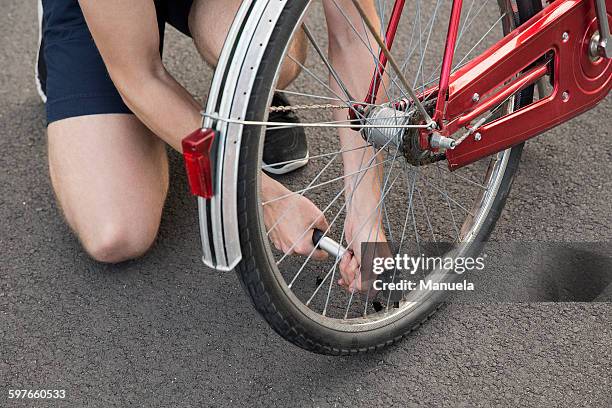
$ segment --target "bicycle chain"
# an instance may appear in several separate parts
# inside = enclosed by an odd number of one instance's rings
[[[322,104],[315,104],[311,105],[302,105],[280,106],[271,106],[269,109],[270,112],[289,112],[293,111],[314,110],[320,110],[343,109],[349,109],[346,105]]]
[[[293,112],[309,110],[329,110],[346,109],[350,109],[345,105],[323,104],[314,104],[310,105],[301,105],[279,106],[269,106],[269,112]],[[471,127],[470,131],[459,137],[456,141],[456,146],[457,146],[474,133],[477,129]]]
[[[321,104],[314,104],[310,105],[302,105],[280,106],[273,106],[269,107],[269,112],[293,112],[309,110],[324,110],[347,109],[347,105]],[[423,165],[435,162],[441,160],[445,159],[445,154],[433,154],[429,153],[427,154],[421,154],[418,160],[414,161],[413,159],[415,165]],[[411,163],[409,155],[406,156]]]

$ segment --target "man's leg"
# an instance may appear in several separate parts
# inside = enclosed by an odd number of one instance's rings
[[[228,31],[242,0],[194,0],[189,16],[189,29],[197,49],[205,61],[212,66],[216,66],[220,54]],[[262,160],[263,168],[266,172],[279,175],[286,174],[306,165],[309,160],[309,153],[307,137],[303,128],[294,127],[281,129],[268,129],[266,133]],[[296,36],[289,50],[289,54],[293,59],[286,57],[278,79],[277,89],[284,89],[291,84],[299,74],[307,56],[307,43],[304,32],[300,31]],[[270,113],[269,120],[274,122],[299,123],[299,119],[295,112],[287,111]],[[272,106],[291,106],[285,95],[276,91],[272,100]]]
[[[309,255],[313,247],[311,237],[301,235],[306,228],[313,224],[318,228],[324,230],[328,227],[324,215],[306,198],[298,195],[291,200],[278,201],[278,205],[271,204],[265,207],[264,217],[273,244],[281,251],[295,253]],[[208,64],[215,66],[222,49],[227,32],[242,0],[194,0],[189,17],[189,28],[197,49]],[[282,142],[288,138],[303,139],[304,150],[307,155],[306,140],[302,129],[295,129],[279,131],[275,134],[267,133],[264,148],[264,163],[269,165],[286,160],[294,160],[299,157],[300,152],[295,153],[299,156],[266,161],[268,141],[272,138],[272,144],[281,145],[286,156],[288,146],[299,144]],[[262,194],[268,200],[286,195],[291,192],[280,183],[263,173],[262,178]],[[299,74],[302,68],[287,57],[280,74],[277,89],[285,89]],[[304,33],[300,31],[288,52],[293,58],[303,64],[307,54],[307,44]],[[277,218],[285,214],[286,206],[294,208],[299,217],[291,222],[276,223]],[[319,250],[314,253],[315,259],[324,259],[328,254]],[[292,122],[286,118],[275,118],[276,121]],[[306,155],[305,165],[308,160]]]
[[[99,262],[115,263],[135,258],[145,253],[155,240],[168,187],[168,165],[164,143],[150,132],[133,114],[103,114],[74,117],[53,122],[48,128],[49,167],[53,186],[59,203],[70,226],[76,233],[87,252]]]
[[[127,108],[110,79],[107,71],[85,22],[79,3],[74,0],[43,0],[43,42],[39,55],[39,65],[46,68],[38,71],[39,80],[46,85],[43,90],[46,98],[49,167],[52,182],[58,202],[70,227],[74,230],[88,253],[98,261],[113,263],[134,258],[144,253],[155,240],[168,184],[167,161],[164,144],[147,129]]]
[[[340,264],[341,278],[340,283],[345,286],[353,285],[360,290],[358,275],[360,267],[362,242],[386,241],[380,206],[382,179],[381,168],[360,172],[368,163],[380,160],[373,149],[362,150],[367,143],[351,129],[339,129],[339,136],[342,148],[346,152],[342,156],[345,174],[360,174],[345,179],[348,216],[345,223],[346,238],[350,242],[354,255],[347,253]],[[353,95],[363,95],[369,85],[374,66],[352,63],[356,61],[372,61],[369,49],[377,49],[350,0],[338,0],[338,4],[330,1],[323,2],[329,34],[329,59]],[[226,34],[215,29],[218,24],[229,27],[240,0],[195,0],[190,17],[190,28],[197,47],[208,63],[214,65],[221,49]],[[303,225],[310,225],[319,214],[305,203],[301,202],[292,206],[307,210],[302,213],[295,211],[301,219],[293,224],[280,221],[274,231],[269,231],[272,240],[277,248],[285,252],[304,231]],[[267,200],[285,195],[289,192],[283,185],[264,175],[262,179],[262,196]],[[286,58],[276,87],[282,89],[293,81],[300,71],[299,65]],[[264,208],[265,225],[276,225],[277,216],[284,213],[287,205],[284,201],[275,209],[271,204]],[[302,32],[290,47],[289,52],[295,59],[304,61],[306,54],[306,42]],[[374,23],[380,24],[373,0],[363,0],[362,5]],[[303,240],[297,246],[297,253],[308,253],[311,245]],[[346,119],[346,111],[334,111],[334,120],[341,121]],[[330,85],[338,95],[342,93],[336,81],[330,77]],[[361,43],[361,38],[369,38],[370,48]],[[345,23],[347,17],[356,23],[352,25]],[[354,31],[355,27],[362,32],[357,35]],[[325,221],[320,220],[320,225],[326,225]]]
[[[189,27],[197,49],[207,63],[212,66],[216,66],[218,58],[221,52],[227,33],[242,0],[194,0],[189,17]],[[284,63],[278,82],[278,89],[284,89],[298,76],[302,68],[288,57]],[[307,51],[307,42],[302,30],[297,36],[290,48],[289,53],[293,58],[303,64],[306,59]]]

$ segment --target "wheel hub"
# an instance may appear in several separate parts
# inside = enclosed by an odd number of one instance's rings
[[[370,127],[361,129],[361,133],[363,138],[377,149],[393,150],[396,149],[400,152],[407,162],[414,166],[421,166],[445,159],[444,154],[437,154],[427,150],[423,150],[420,146],[419,140],[421,128],[407,128],[402,126],[423,124],[424,120],[415,108],[410,108],[406,110],[399,110],[387,105],[371,107],[364,112],[365,120],[364,122],[370,125],[376,125],[381,127]]]
[[[377,106],[366,111],[366,123],[369,125],[381,126],[373,128],[371,127],[362,129],[362,137],[377,149],[397,148],[400,152],[404,153],[404,138],[408,129],[402,127],[410,124],[414,116],[414,111],[401,111],[388,106]]]

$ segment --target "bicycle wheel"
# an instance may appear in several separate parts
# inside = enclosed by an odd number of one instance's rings
[[[260,66],[244,66],[243,70],[255,70],[257,75],[251,89],[236,104],[247,103],[245,121],[267,121],[273,92],[283,92],[290,97],[302,122],[314,126],[306,128],[310,146],[310,164],[305,168],[277,179],[293,193],[271,199],[262,195],[262,155],[265,126],[244,126],[238,169],[238,218],[242,259],[236,269],[242,283],[256,308],[273,329],[290,342],[310,351],[336,355],[366,352],[390,345],[426,321],[444,300],[445,292],[431,290],[403,291],[401,299],[392,302],[378,295],[374,303],[371,294],[348,291],[338,285],[338,258],[316,261],[311,257],[286,256],[270,242],[270,232],[292,214],[290,206],[272,225],[265,226],[264,207],[298,194],[308,198],[324,212],[331,226],[324,234],[351,246],[344,227],[349,212],[356,200],[346,190],[357,191],[361,180],[374,171],[380,189],[378,203],[370,213],[375,222],[365,221],[360,227],[380,232],[398,248],[418,246],[426,242],[451,242],[455,255],[476,256],[481,247],[478,243],[488,238],[505,204],[522,152],[520,145],[455,172],[449,172],[443,162],[433,160],[426,165],[414,164],[414,160],[390,142],[375,146],[364,131],[355,131],[339,126],[353,104],[363,100],[370,82],[351,83],[357,75],[342,75],[352,69],[362,72],[364,78],[371,78],[380,53],[362,20],[355,20],[350,0],[326,0],[322,3],[305,0],[280,1],[274,6],[283,8],[274,24],[262,17],[242,34],[251,36],[251,46],[264,49]],[[421,92],[437,84],[446,30],[437,30],[433,27],[446,27],[450,11],[449,2],[438,0],[429,2],[411,2],[404,11],[392,52],[401,63],[404,75],[413,80],[415,91]],[[472,2],[465,3],[453,69],[463,65],[542,8],[537,0]],[[334,62],[326,52],[338,38],[329,38],[324,22],[326,16],[336,16],[329,24],[345,23],[343,34],[354,36],[353,46],[347,52],[355,58],[353,67],[340,72],[337,53]],[[390,71],[381,84],[381,97],[367,106],[374,111],[406,96],[396,73]],[[488,115],[492,118],[531,101],[534,93],[531,87],[496,107]],[[284,89],[276,89],[283,64],[293,64],[301,68],[301,76]],[[394,1],[377,0],[370,3],[375,9],[380,30],[384,33]],[[303,63],[288,51],[303,31],[309,44],[309,58]],[[346,173],[342,162],[348,152],[360,152],[362,158],[357,171]],[[455,277],[442,270],[432,270],[426,278],[436,282],[447,282]],[[338,147],[339,133],[345,137]],[[362,230],[352,233],[362,238]],[[368,118],[365,123],[377,123]]]

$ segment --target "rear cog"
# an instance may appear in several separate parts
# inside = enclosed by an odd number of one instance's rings
[[[440,161],[446,160],[446,155],[443,153],[435,153],[430,150],[423,150],[420,146],[419,140],[422,129],[414,128],[409,128],[404,132],[403,143],[403,147],[402,152],[407,162],[414,166],[421,166],[434,163]],[[414,109],[413,112],[413,116],[410,124],[417,125],[421,125],[426,124],[426,121],[422,114],[418,110]],[[436,103],[435,100],[431,100],[424,103],[424,108],[432,118]]]
[[[379,125],[379,128],[362,128],[361,132],[364,139],[378,149],[386,149],[394,147],[400,151],[408,163],[414,166],[422,166],[446,159],[445,154],[422,149],[419,143],[421,128],[405,128],[400,126],[415,125],[424,125],[426,121],[422,114],[414,107],[403,110],[397,109],[387,105],[374,107],[366,110],[364,115],[366,118],[365,122],[371,125]],[[431,116],[435,107],[435,100],[425,102],[424,107]],[[400,107],[404,104],[398,104]]]

